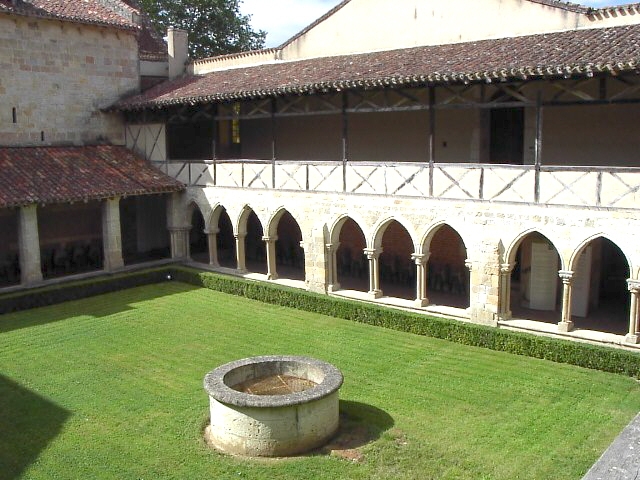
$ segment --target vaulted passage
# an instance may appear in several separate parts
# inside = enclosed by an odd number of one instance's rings
[[[518,247],[515,259],[515,264],[511,276],[511,291],[510,295],[512,315],[515,318],[535,320],[551,323],[558,323],[561,319],[562,283],[558,274],[560,267],[560,258],[554,245],[544,236],[535,232],[524,237]]]
[[[610,240],[600,237],[590,242],[581,252],[574,267],[574,275],[572,281],[572,299],[571,312],[575,328],[601,331],[619,334],[627,333],[629,325],[629,316],[630,296],[627,284],[630,272],[628,263],[622,251]]]
[[[162,194],[147,195],[126,197],[120,200],[120,217],[123,257],[124,264],[128,265],[148,261],[170,258],[170,240],[166,225],[167,223],[166,196]]]
[[[226,209],[222,208],[218,221],[218,231],[216,239],[217,245],[218,262],[220,266],[228,268],[236,268],[237,264],[236,255],[236,247],[232,224]]]
[[[434,235],[429,246],[430,253],[427,270],[427,279],[429,303],[435,305],[441,305],[459,308],[469,308],[469,271],[465,264],[467,256],[465,244],[460,236],[454,229],[447,225],[442,225]]]
[[[102,216],[101,201],[91,201],[86,203],[48,205],[38,209],[38,230],[39,234],[42,274],[45,279],[95,270],[102,270],[103,263]]]
[[[356,222],[348,217],[340,229],[339,240],[340,244],[336,253],[337,272],[338,280],[341,288],[366,292],[369,290],[369,275],[367,261],[364,252],[366,246],[366,242],[364,234],[362,230]]]
[[[305,270],[304,251],[300,244],[302,240],[302,234],[299,225],[290,213],[285,211],[278,221],[277,232],[277,239],[275,247],[276,251],[276,259],[277,275],[281,278],[285,278],[304,281],[305,277]]]
[[[20,266],[19,262],[18,231],[18,209],[0,209],[0,287],[12,285],[20,283]]]
[[[245,244],[246,269],[251,272],[266,274],[268,269],[267,268],[266,250],[263,238],[263,227],[255,212],[251,211],[247,218]]]
[[[189,233],[189,238],[190,252],[192,260],[203,263],[209,263],[208,239],[205,230],[205,223],[204,218],[198,206],[194,204],[192,207],[191,222],[191,229]]]
[[[416,287],[415,286],[415,266],[411,259],[412,254],[414,249],[412,240],[407,230],[398,222],[394,220],[387,225],[382,238],[382,252],[379,259],[380,277],[380,286],[384,295],[411,300],[415,298]]]

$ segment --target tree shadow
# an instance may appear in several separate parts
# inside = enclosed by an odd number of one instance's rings
[[[36,460],[39,455],[60,432],[64,424],[71,415],[71,412],[32,392],[0,374],[0,478],[8,480],[18,479],[30,465]]]
[[[66,319],[72,316],[88,316],[96,318],[105,317],[133,309],[132,304],[170,295],[177,294],[200,288],[196,286],[183,283],[172,283],[172,285],[179,285],[180,287],[168,294],[159,289],[151,288],[143,289],[132,287],[118,291],[119,295],[111,295],[116,292],[101,293],[76,300],[70,300],[51,303],[42,307],[36,306],[32,309],[0,315],[0,333],[52,323]],[[83,301],[102,295],[109,295],[108,301]],[[65,308],[55,308],[55,306],[69,302],[74,302],[73,309]]]

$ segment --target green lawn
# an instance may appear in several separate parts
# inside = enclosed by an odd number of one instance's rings
[[[640,387],[630,378],[451,343],[251,301],[178,283],[169,282],[0,317],[0,478],[59,479],[240,479],[349,479],[579,479],[640,408]],[[203,376],[216,366],[238,358],[267,354],[305,354],[329,361],[341,369],[346,379],[341,391],[341,407],[350,428],[360,433],[366,428],[372,440],[359,446],[360,463],[322,453],[288,460],[240,460],[210,451],[201,439],[207,419],[208,399],[202,387]]]

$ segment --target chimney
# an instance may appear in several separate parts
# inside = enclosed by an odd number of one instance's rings
[[[170,26],[167,31],[168,54],[169,58],[169,79],[173,79],[185,73],[186,65],[188,58],[188,33],[184,30],[176,29]]]

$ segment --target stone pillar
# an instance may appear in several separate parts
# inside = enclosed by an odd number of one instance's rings
[[[365,248],[364,252],[369,262],[369,278],[370,288],[368,294],[374,299],[382,297],[383,293],[380,288],[379,269],[379,257],[383,250],[381,247],[377,249],[371,249]]]
[[[189,235],[190,227],[169,227],[168,229],[170,233],[171,255],[171,259],[188,259],[190,255]]]
[[[640,281],[628,279],[627,282],[631,297],[629,319],[629,331],[625,338],[625,343],[636,344],[640,343],[640,339],[638,333],[639,328],[638,321],[638,316],[640,301],[639,303],[640,287]]]
[[[267,274],[267,280],[276,280],[278,277],[276,265],[276,242],[279,238],[276,236],[271,237],[267,236],[263,236],[262,239],[266,245]]]
[[[243,273],[247,272],[246,266],[245,243],[246,233],[241,233],[239,234],[234,234],[236,242],[236,256],[237,268],[238,272]]]
[[[119,208],[120,197],[105,199],[102,204],[102,228],[104,259],[104,265],[103,267],[105,271],[112,271],[123,267],[124,265],[122,254],[121,223],[120,222],[120,206]]]
[[[209,264],[215,267],[219,267],[217,247],[217,234],[219,233],[219,229],[210,229],[204,231],[207,236],[208,244],[209,260]]]
[[[329,243],[325,244],[325,248],[327,259],[327,282],[328,280],[327,291],[330,292],[334,292],[340,289],[340,285],[338,281],[337,268],[337,251],[341,243],[338,242],[334,244]]]
[[[415,253],[410,255],[416,266],[416,298],[413,304],[417,307],[424,307],[428,305],[429,301],[427,295],[427,281],[426,268],[430,253],[427,254]]]
[[[37,204],[28,205],[20,207],[18,218],[18,229],[19,259],[21,274],[21,284],[27,285],[39,282],[43,280],[41,266],[40,249],[37,214]]]
[[[511,290],[511,274],[515,264],[504,263],[500,265],[500,276],[499,297],[498,320],[508,320],[513,316],[510,308]]]
[[[573,271],[559,271],[559,275],[562,280],[563,284],[562,313],[561,321],[558,325],[558,332],[570,332],[573,328],[573,323],[571,319],[571,303]]]

